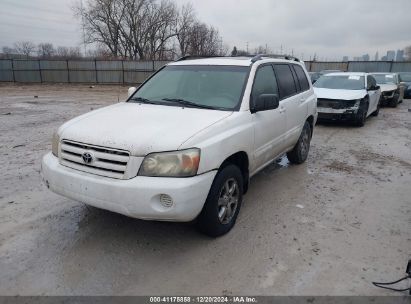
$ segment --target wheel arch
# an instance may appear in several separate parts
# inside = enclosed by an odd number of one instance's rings
[[[249,158],[247,153],[243,151],[239,151],[239,152],[233,154],[225,159],[222,163],[219,169],[220,170],[229,164],[232,164],[237,166],[240,170],[242,172],[244,185],[243,193],[245,194],[248,190],[249,184]]]
[[[314,129],[314,117],[315,116],[311,115],[305,120],[309,123],[311,131],[311,137],[312,137]]]

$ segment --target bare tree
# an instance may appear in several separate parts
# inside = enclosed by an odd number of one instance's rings
[[[19,41],[14,44],[14,47],[17,53],[20,54],[24,55],[28,58],[36,49],[36,48],[35,44],[30,41]]]
[[[55,52],[55,56],[65,59],[71,59],[80,58],[81,56],[81,51],[79,47],[72,47],[58,46]]]
[[[37,52],[39,57],[44,58],[50,58],[54,55],[55,51],[55,50],[52,43],[41,43],[38,45]]]
[[[195,12],[191,3],[190,3],[183,6],[178,13],[176,21],[176,29],[175,27],[176,37],[179,48],[179,55],[184,56],[188,54],[190,45],[189,44],[190,35],[194,24],[196,20]]]
[[[16,50],[10,47],[5,46],[5,47],[2,48],[2,53],[7,56],[12,55],[10,54],[16,53]]]
[[[217,29],[200,22],[196,18],[195,13],[191,5],[186,5],[180,8],[171,0],[86,0],[84,7],[80,5],[74,8],[76,15],[81,18],[85,32],[85,42],[102,46],[109,51],[112,56],[135,59],[172,59],[175,55],[198,54],[216,55],[229,50],[223,43]]]

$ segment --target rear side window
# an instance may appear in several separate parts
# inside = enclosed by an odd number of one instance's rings
[[[297,89],[295,84],[293,75],[289,65],[285,64],[275,64],[274,67],[278,82],[280,94],[280,98],[283,99],[293,95],[297,93]]]
[[[310,88],[308,80],[304,71],[301,66],[295,65],[293,65],[293,67],[296,73],[302,91],[306,91]]]
[[[251,97],[252,95],[252,100],[256,100],[261,94],[277,94],[278,96],[278,89],[275,75],[273,69],[271,65],[267,65],[262,67],[258,69],[256,74],[252,92]]]

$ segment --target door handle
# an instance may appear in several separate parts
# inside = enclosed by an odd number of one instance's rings
[[[282,107],[282,109],[281,107],[279,112],[281,113],[285,113],[286,111],[286,109]]]
[[[300,100],[301,104],[302,103],[306,101],[306,98],[302,97]]]

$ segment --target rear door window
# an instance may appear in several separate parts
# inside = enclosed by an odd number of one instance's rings
[[[296,94],[297,92],[297,88],[295,84],[293,75],[290,66],[287,64],[275,64],[274,67],[275,72],[277,79],[279,87],[280,97],[282,99],[289,97]]]

